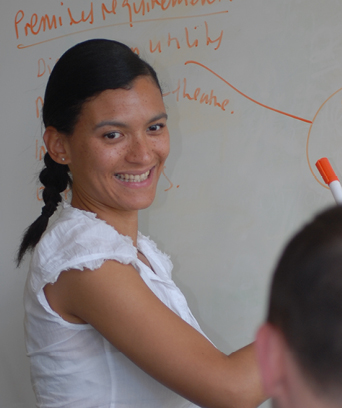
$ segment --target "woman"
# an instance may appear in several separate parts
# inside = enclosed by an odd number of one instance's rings
[[[207,339],[189,310],[184,297],[171,279],[172,265],[168,257],[160,252],[153,242],[138,232],[138,210],[148,207],[154,199],[157,183],[169,151],[169,136],[166,124],[167,118],[157,77],[153,69],[123,44],[107,40],[91,40],[74,46],[62,56],[52,71],[46,90],[43,110],[44,140],[48,151],[40,178],[44,186],[43,197],[45,204],[41,215],[26,231],[18,256],[19,263],[27,249],[34,249],[25,292],[25,324],[27,349],[31,365],[31,377],[39,407],[192,407],[192,403],[210,407],[254,407],[263,400],[252,345],[228,356],[218,351]],[[54,213],[68,184],[72,186],[71,206],[65,202],[57,219],[46,229],[49,217]]]

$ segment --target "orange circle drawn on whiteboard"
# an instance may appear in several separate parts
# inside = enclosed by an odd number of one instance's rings
[[[316,121],[326,104],[337,94],[342,91],[342,88],[340,88],[327,98],[321,105],[317,111],[311,123],[307,138],[306,147],[306,155],[307,161],[310,171],[317,182],[323,187],[328,189],[328,188],[324,183],[320,181],[314,172],[313,167],[310,162],[309,151],[309,146],[312,134],[312,131],[314,127]]]

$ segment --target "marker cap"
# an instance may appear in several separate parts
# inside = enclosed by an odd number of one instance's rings
[[[316,162],[316,166],[320,173],[325,183],[329,185],[330,183],[334,181],[338,181],[338,178],[330,164],[329,160],[326,158],[321,158]]]

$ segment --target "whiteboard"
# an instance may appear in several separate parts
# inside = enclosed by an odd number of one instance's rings
[[[91,1],[13,0],[2,4],[0,18],[1,91],[1,180],[0,387],[0,406],[8,408],[35,407],[29,378],[29,370],[24,345],[22,296],[29,256],[18,270],[13,261],[22,231],[41,213],[41,190],[36,181],[44,151],[40,113],[41,101],[50,70],[63,52],[76,43],[91,38],[107,38],[123,41],[154,66],[160,77],[169,118],[171,151],[153,206],[140,214],[140,230],[157,242],[160,249],[170,254],[174,265],[174,279],[186,296],[192,311],[206,333],[223,352],[230,353],[253,340],[256,329],[264,317],[268,287],[273,267],[285,240],[316,212],[333,203],[332,196],[323,184],[315,167],[316,159],[328,157],[338,175],[342,177],[342,3],[338,0],[96,0]]]

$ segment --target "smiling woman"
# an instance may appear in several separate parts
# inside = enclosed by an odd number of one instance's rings
[[[106,90],[85,103],[73,131],[72,137],[67,136],[50,126],[45,130],[44,141],[53,160],[68,165],[73,178],[73,191],[71,203],[73,207],[93,212],[122,233],[126,234],[125,227],[121,229],[121,222],[117,220],[118,211],[125,211],[125,221],[120,214],[121,221],[127,222],[126,217],[136,216],[135,211],[149,206],[153,202],[158,180],[169,152],[169,136],[166,124],[167,117],[160,90],[149,77],[143,76],[135,79],[129,89]]]
[[[44,140],[46,145],[45,166],[39,177],[44,186],[42,215],[26,230],[18,255],[19,264],[27,250],[34,249],[25,291],[25,326],[27,351],[30,358],[32,383],[39,407],[112,407],[193,407],[197,404],[206,407],[256,407],[263,399],[256,364],[253,344],[228,356],[218,351],[206,337],[191,313],[184,297],[171,279],[172,264],[168,257],[157,249],[156,245],[138,231],[138,210],[148,207],[154,199],[158,180],[169,152],[169,136],[166,124],[167,118],[157,77],[153,69],[123,44],[107,40],[89,40],[68,50],[59,60],[52,72],[46,89],[43,113],[45,127]],[[69,183],[72,188],[71,204],[63,202],[61,211],[55,221],[49,224],[49,218],[62,200],[61,194]]]

